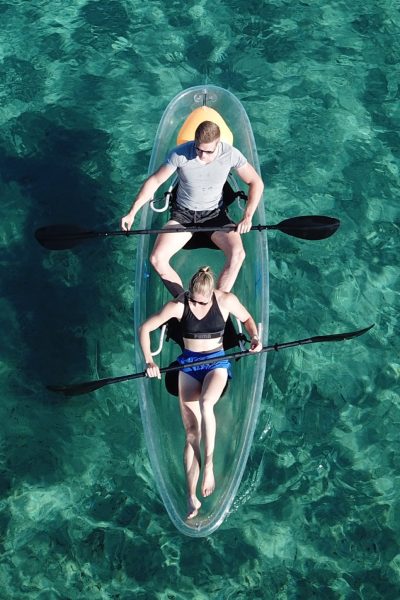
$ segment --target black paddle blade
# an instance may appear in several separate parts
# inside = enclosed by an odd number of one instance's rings
[[[311,215],[309,216],[302,216],[290,218],[283,221],[274,227],[285,233],[294,237],[310,240],[320,240],[325,239],[333,235],[340,225],[340,220],[335,218],[326,216]]]
[[[82,242],[82,234],[85,231],[76,225],[64,225],[54,225],[42,227],[35,231],[35,239],[45,248],[51,250],[61,250],[70,249]]]
[[[57,393],[61,393],[67,397],[71,397],[81,395],[92,392],[107,384],[102,381],[94,381],[73,385],[64,386],[60,385],[50,385],[46,386],[48,390]]]
[[[372,328],[376,324],[372,324],[372,325],[357,331],[342,333],[323,336],[317,336],[310,339],[316,342],[320,342],[329,341],[327,342],[341,341],[354,338],[363,335]]]

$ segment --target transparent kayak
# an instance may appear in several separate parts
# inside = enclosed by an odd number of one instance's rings
[[[202,506],[196,518],[185,520],[187,509],[183,457],[185,438],[180,414],[178,397],[168,394],[163,380],[139,379],[139,401],[146,442],[157,488],[170,518],[180,532],[193,537],[208,536],[220,526],[228,514],[242,478],[252,441],[262,395],[267,355],[263,353],[232,362],[233,378],[225,395],[220,399],[215,408],[217,428],[214,462],[216,489],[207,499],[200,495],[201,473],[198,488]],[[177,136],[186,118],[199,106],[208,106],[216,110],[223,118],[233,134],[233,142],[259,173],[259,163],[252,129],[246,113],[239,100],[229,92],[216,86],[207,85],[190,88],[177,95],[166,108],[158,128],[149,165],[150,174],[164,162],[167,151],[177,145]],[[263,344],[267,345],[268,325],[268,260],[266,232],[253,231],[243,236],[246,258],[233,290],[261,327]],[[172,298],[149,264],[149,256],[155,240],[154,236],[144,235],[138,241],[134,313],[136,333],[140,324],[150,315]],[[182,250],[174,258],[172,263],[187,287],[190,278],[200,265],[210,265],[218,276],[224,262],[222,251],[203,249]],[[169,212],[156,212],[147,204],[142,211],[141,228],[161,228],[168,219]],[[164,342],[160,355],[155,358],[160,366],[169,366],[181,352],[180,347],[172,341]],[[240,220],[243,210],[243,199],[229,206],[229,213],[235,221]],[[142,371],[145,365],[137,338],[135,348],[137,370]],[[247,192],[247,188],[232,172],[229,181],[234,190],[241,189]],[[261,202],[252,224],[265,223],[264,207]],[[166,186],[156,193],[161,199],[171,183],[167,182]],[[152,343],[155,349],[159,343],[156,331]]]

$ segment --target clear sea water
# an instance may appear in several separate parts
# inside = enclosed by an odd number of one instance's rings
[[[0,5],[1,349],[0,598],[6,600],[132,600],[353,599],[400,599],[400,426],[398,317],[399,311],[399,96],[400,4],[395,0],[146,1],[106,0],[1,0]],[[70,252],[45,252],[32,237],[36,227],[52,223],[77,223],[89,228],[116,229],[146,173],[157,124],[169,100],[185,87],[209,82],[231,90],[242,101],[253,125],[266,189],[265,199],[269,223],[300,214],[327,214],[342,219],[338,234],[323,242],[305,242],[279,234],[271,235],[271,343],[355,329],[374,323],[376,328],[360,339],[336,344],[314,345],[270,355],[259,420],[248,465],[231,514],[217,532],[207,539],[189,539],[175,531],[156,492],[144,442],[134,382],[106,387],[94,394],[67,400],[46,392],[45,383],[82,381],[133,372],[133,316],[135,241],[116,238],[85,244]]]

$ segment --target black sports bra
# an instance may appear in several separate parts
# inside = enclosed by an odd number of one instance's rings
[[[198,319],[193,313],[190,308],[188,297],[188,293],[185,293],[184,300],[184,312],[180,322],[183,337],[189,339],[212,339],[221,337],[223,335],[225,327],[225,321],[221,313],[215,294],[213,292],[212,302],[212,306],[204,318]]]

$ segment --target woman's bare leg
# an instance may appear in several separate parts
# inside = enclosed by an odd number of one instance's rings
[[[180,406],[183,424],[185,429],[186,439],[184,451],[184,465],[186,477],[188,511],[186,519],[190,519],[196,516],[202,504],[197,497],[197,485],[200,473],[201,463],[200,443],[201,439],[201,412],[199,402],[199,398],[201,390],[201,384],[190,375],[180,372],[179,375],[179,392]]]
[[[216,422],[214,412],[214,406],[218,401],[223,391],[227,381],[228,374],[226,369],[221,368],[217,368],[208,373],[204,380],[199,401],[202,420],[202,429],[204,444],[204,468],[202,486],[202,496],[206,497],[212,494],[215,488],[215,482],[213,460],[216,432]]]

